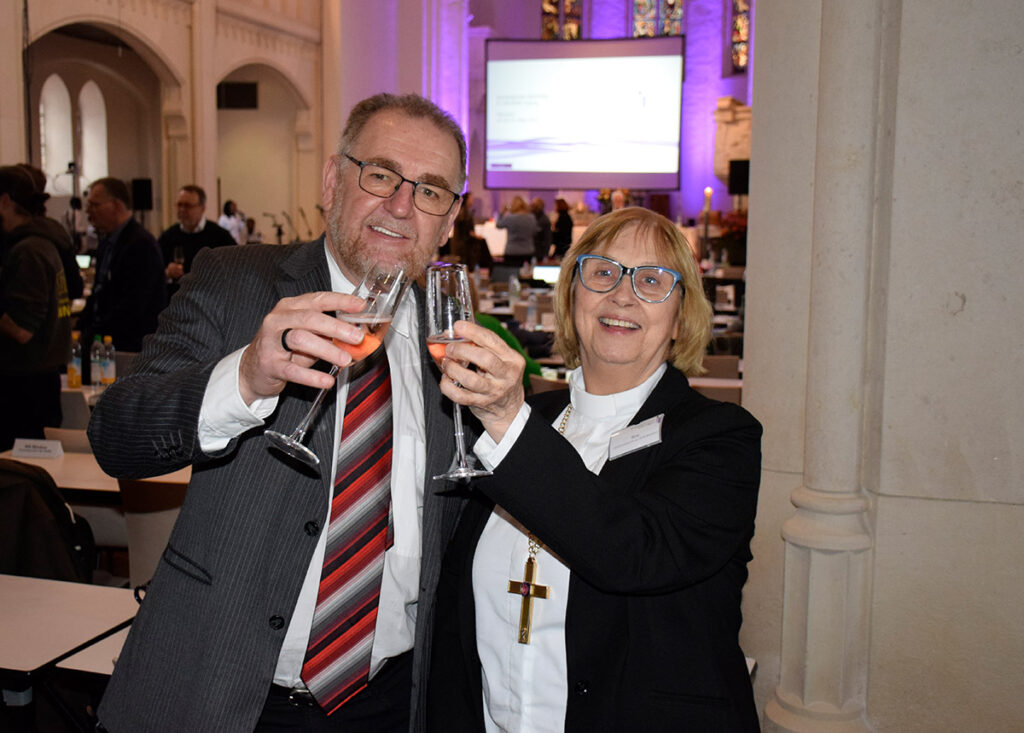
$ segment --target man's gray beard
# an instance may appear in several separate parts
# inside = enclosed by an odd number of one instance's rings
[[[341,233],[340,208],[337,203],[328,210],[327,226],[331,250],[346,270],[357,274],[361,278],[377,262],[366,257],[366,252],[358,235],[343,242]],[[415,279],[423,271],[430,260],[430,255],[421,256],[414,248],[409,248],[405,255],[400,261],[411,279]]]

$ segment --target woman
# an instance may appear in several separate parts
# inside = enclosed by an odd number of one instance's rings
[[[506,228],[508,235],[503,260],[505,264],[520,267],[534,256],[534,236],[538,230],[537,222],[525,200],[517,194],[509,205],[508,211],[501,216],[496,223],[497,228]]]
[[[441,391],[474,411],[485,431],[473,450],[494,475],[478,479],[441,573],[430,684],[429,722],[431,730],[604,731],[747,731],[759,728],[750,681],[738,641],[741,590],[747,575],[759,479],[761,426],[743,408],[707,399],[689,388],[685,374],[699,374],[712,319],[689,248],[671,221],[646,209],[626,208],[601,217],[586,232],[563,263],[556,299],[558,347],[571,368],[570,389],[523,398],[520,359],[493,335],[472,324],[458,324],[457,333],[470,341],[448,346]]]
[[[554,256],[559,259],[566,254],[571,244],[572,236],[573,221],[569,212],[569,207],[567,202],[563,198],[558,198],[555,202],[557,216],[553,232]]]

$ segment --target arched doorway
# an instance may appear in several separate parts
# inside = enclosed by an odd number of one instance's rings
[[[247,217],[253,218],[265,243],[278,242],[278,226],[282,242],[315,237],[321,232],[320,217],[315,207],[320,200],[300,193],[309,189],[307,177],[316,176],[316,169],[308,170],[313,141],[309,123],[310,110],[293,83],[283,74],[272,67],[261,63],[252,63],[237,68],[222,79],[218,96],[217,174],[218,178],[217,206],[232,199]],[[247,102],[232,105],[225,90],[232,85],[247,85],[241,91]]]

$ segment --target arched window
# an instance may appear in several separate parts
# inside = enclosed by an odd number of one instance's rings
[[[47,177],[47,191],[53,194],[72,194],[73,182],[70,176],[66,175],[69,162],[74,161],[73,146],[71,105],[70,96],[64,81],[57,75],[53,74],[46,79],[41,89],[39,106],[41,166]]]
[[[82,88],[79,95],[79,109],[81,124],[81,160],[80,173],[81,189],[84,190],[88,183],[108,175],[107,119],[103,94],[96,83],[90,79]]]

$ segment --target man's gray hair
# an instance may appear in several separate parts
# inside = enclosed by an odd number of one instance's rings
[[[347,120],[337,151],[339,155],[346,154],[368,121],[377,113],[388,110],[397,110],[412,118],[424,118],[432,122],[441,130],[451,135],[458,145],[460,157],[460,179],[457,183],[460,189],[465,183],[467,156],[466,142],[461,129],[451,116],[431,101],[417,94],[396,95],[387,93],[380,93],[360,101],[352,109]]]

